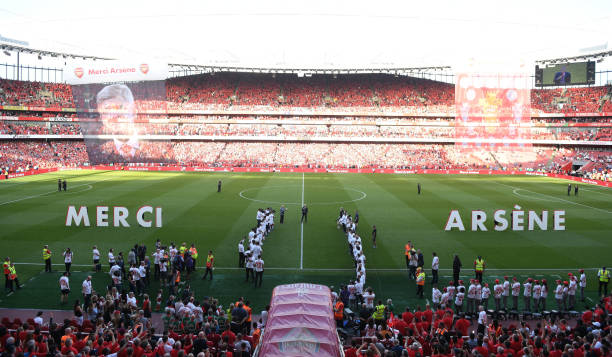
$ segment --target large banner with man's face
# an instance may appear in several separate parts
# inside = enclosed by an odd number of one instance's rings
[[[155,71],[149,65],[112,62],[96,64],[89,68],[78,67],[66,70],[75,76],[67,77],[72,86],[73,98],[80,121],[91,165],[117,163],[157,162],[174,163],[171,142],[141,140],[142,136],[149,133],[148,116],[152,113],[166,113],[166,98],[165,73],[156,66]]]

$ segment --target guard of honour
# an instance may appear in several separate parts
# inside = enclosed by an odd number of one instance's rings
[[[195,271],[198,255],[195,243],[188,247],[184,241],[179,248],[172,243],[168,247],[164,246],[157,240],[152,263],[146,255],[146,247],[142,245],[137,245],[129,251],[127,259],[127,267],[122,251],[115,255],[113,248],[109,249],[108,255],[109,273],[111,277],[109,288],[116,287],[118,291],[123,291],[123,281],[127,280],[130,292],[142,296],[146,288],[149,284],[151,265],[153,265],[153,274],[155,278],[160,280],[162,285],[170,288],[171,293],[176,293],[177,286],[181,283],[181,273],[185,274],[186,279]],[[258,209],[256,216],[257,224],[238,244],[239,258],[238,266],[246,270],[246,281],[252,281],[255,287],[261,287],[263,280],[264,265],[263,254],[263,246],[264,242],[274,228],[274,209]],[[64,260],[65,270],[59,280],[61,296],[61,302],[65,303],[70,292],[70,278],[73,253],[68,247],[62,254]],[[10,292],[21,288],[14,265],[8,256],[4,262],[6,291]],[[213,251],[209,250],[205,264],[205,272],[202,278],[212,280],[215,261]],[[42,256],[46,272],[52,272],[52,252],[47,245],[43,245]],[[93,268],[94,272],[102,272],[102,266],[100,260],[101,254],[97,246],[93,246],[92,251]],[[88,301],[87,296],[91,297],[91,283],[92,277],[88,276],[83,282],[82,289],[84,301]],[[245,241],[249,242],[245,248]]]
[[[546,303],[549,292],[549,286],[546,279],[539,280],[527,277],[522,283],[515,277],[504,276],[503,280],[495,279],[493,290],[489,289],[489,284],[482,281],[485,270],[485,260],[479,255],[474,262],[474,270],[475,278],[470,280],[467,288],[459,277],[461,262],[456,254],[453,264],[453,279],[441,291],[438,287],[439,258],[434,251],[432,262],[432,303],[437,308],[452,307],[454,302],[456,312],[464,312],[470,314],[478,313],[477,309],[480,305],[487,311],[490,297],[494,299],[495,311],[518,311],[521,288],[524,311],[539,312],[546,310]],[[579,289],[580,301],[585,301],[584,291],[587,284],[587,279],[584,269],[579,269],[579,277],[568,272],[568,280],[564,281],[557,279],[555,289],[550,293],[554,295],[558,311],[569,311],[574,309],[576,305],[576,296]],[[405,246],[406,263],[410,278],[415,280],[418,297],[423,298],[423,293],[426,276],[422,262],[422,255],[419,250],[415,250],[410,240]],[[597,277],[599,284],[598,295],[603,296],[608,294],[609,271],[605,266],[597,271]]]

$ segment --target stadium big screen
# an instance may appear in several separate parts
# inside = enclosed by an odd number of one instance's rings
[[[536,86],[555,86],[572,85],[595,84],[595,62],[578,62],[576,63],[564,63],[546,67],[536,67]]]
[[[174,158],[170,142],[161,140],[149,141],[141,140],[142,135],[156,134],[149,120],[149,114],[167,113],[165,77],[168,69],[161,65],[153,65],[115,62],[88,68],[77,67],[72,71],[66,71],[73,76],[68,78],[72,85],[72,91],[77,113],[80,119],[90,163],[94,165],[112,163],[155,162],[174,163]]]

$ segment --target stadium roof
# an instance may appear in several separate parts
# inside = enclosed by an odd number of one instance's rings
[[[503,59],[508,62],[531,63],[536,60],[606,51],[612,34],[612,2],[606,1],[515,1],[504,4],[481,0],[466,3],[448,0],[421,2],[389,1],[372,2],[358,1],[250,1],[246,0],[207,2],[193,0],[177,3],[162,1],[124,1],[110,0],[97,7],[86,6],[79,0],[68,0],[61,2],[14,1],[0,7],[0,33],[3,37],[28,42],[30,48],[110,58],[148,58],[174,63],[228,67],[337,69],[354,68],[402,68],[454,66],[473,59]]]

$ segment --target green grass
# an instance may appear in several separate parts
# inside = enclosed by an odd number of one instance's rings
[[[554,279],[581,268],[593,269],[610,263],[612,220],[612,189],[583,185],[578,196],[566,196],[567,181],[538,177],[448,175],[299,174],[262,173],[252,174],[158,172],[64,171],[0,182],[0,253],[20,263],[17,267],[20,280],[27,287],[9,296],[0,293],[0,307],[67,308],[59,305],[58,273],[42,274],[41,245],[48,244],[53,253],[53,263],[62,263],[61,252],[68,246],[75,252],[71,300],[80,297],[80,283],[91,267],[91,247],[96,244],[103,254],[103,266],[107,271],[106,254],[109,248],[125,252],[136,243],[145,243],[150,251],[156,240],[195,243],[202,256],[211,248],[216,257],[215,281],[200,281],[201,270],[191,281],[197,296],[216,296],[224,305],[240,296],[249,298],[257,310],[266,305],[273,287],[282,283],[309,282],[338,286],[354,276],[352,263],[343,234],[337,230],[335,222],[340,206],[352,213],[359,209],[359,231],[365,243],[368,273],[367,282],[381,299],[392,298],[398,307],[416,304],[414,282],[407,279],[403,249],[405,242],[410,240],[425,253],[426,268],[430,266],[432,250],[440,256],[442,269],[451,269],[452,254],[459,254],[465,266],[464,276],[472,276],[470,265],[478,254],[485,258],[489,269],[484,276],[491,283],[495,276],[516,275],[522,280],[527,277]],[[244,272],[237,269],[237,243],[255,223],[256,208],[272,206],[278,210],[281,202],[288,207],[285,224],[279,224],[264,245],[266,268],[263,287],[256,289],[244,282]],[[566,210],[566,231],[494,232],[489,218],[486,232],[470,232],[471,210],[482,209],[491,217],[495,209],[511,210],[516,203],[526,210]],[[126,206],[130,211],[129,228],[97,227],[65,227],[67,205],[87,205],[91,223],[95,225],[95,206]],[[163,206],[163,228],[143,228],[136,225],[135,212],[142,205]],[[467,231],[443,231],[450,209],[460,210]],[[310,207],[308,223],[303,225],[303,241],[299,222],[303,188],[304,201]],[[588,294],[594,301],[596,293],[596,270],[589,270]],[[101,291],[110,279],[106,273],[94,275],[94,286]],[[68,192],[56,192],[57,177],[68,178]],[[371,227],[378,226],[378,248],[373,249],[370,240]],[[223,179],[223,193],[216,193],[216,182]],[[441,281],[447,283],[450,270],[442,270]],[[424,187],[421,196],[416,193],[417,181]],[[158,288],[152,284],[151,295]]]

